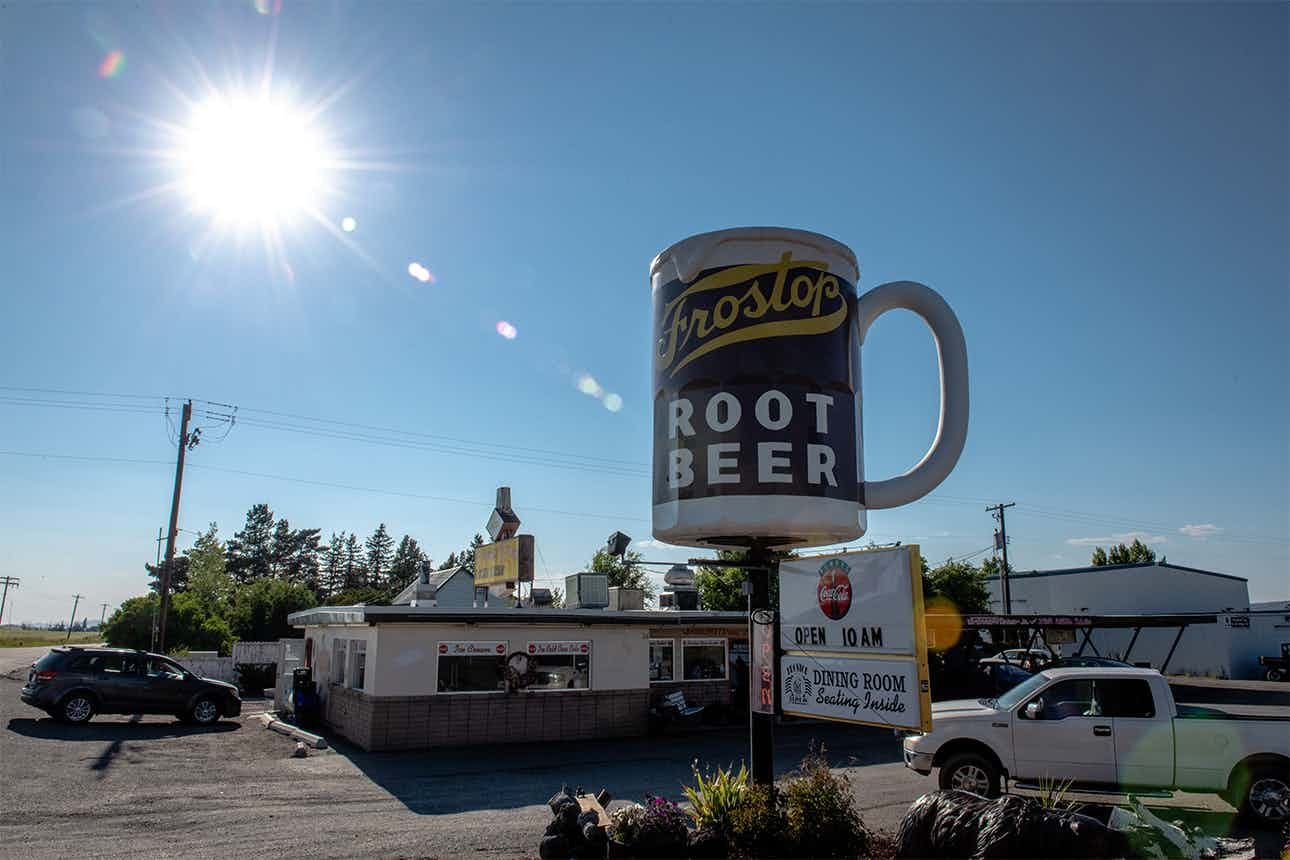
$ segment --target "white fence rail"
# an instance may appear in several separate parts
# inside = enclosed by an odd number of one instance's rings
[[[280,664],[283,647],[281,642],[237,642],[233,645],[232,656],[225,657],[200,655],[190,655],[174,658],[178,663],[199,676],[236,684],[236,664]],[[301,643],[303,641],[291,639],[282,642]]]

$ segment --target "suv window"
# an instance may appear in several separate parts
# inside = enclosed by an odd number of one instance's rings
[[[56,669],[61,663],[67,652],[51,651],[39,659],[35,664],[36,670],[43,670]]]
[[[1126,718],[1153,718],[1155,714],[1154,702],[1149,683],[1142,679],[1115,679],[1098,681],[1098,687],[1104,694],[1107,716]]]
[[[72,659],[68,668],[69,672],[81,674],[96,674],[102,671],[108,655],[101,653],[82,653]]]
[[[158,657],[150,657],[146,659],[145,668],[146,674],[150,677],[159,677],[167,675],[173,675],[184,676],[184,671],[178,665],[166,659]]]
[[[104,659],[101,670],[104,673],[112,676],[129,675],[137,675],[139,670],[139,659],[137,655],[129,654],[109,653],[103,655]]]

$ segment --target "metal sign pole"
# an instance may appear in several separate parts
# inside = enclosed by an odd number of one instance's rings
[[[774,782],[773,744],[774,711],[773,706],[768,713],[761,708],[749,707],[750,731],[750,769],[753,783],[764,786],[771,786]],[[747,555],[747,561],[756,566],[749,568],[749,575],[751,587],[749,597],[749,643],[757,639],[754,628],[757,623],[754,616],[760,612],[771,611],[769,582],[774,564],[773,555],[762,543],[754,542]],[[771,689],[776,690],[778,683],[777,670],[772,659],[771,672]],[[753,664],[750,659],[750,673]]]

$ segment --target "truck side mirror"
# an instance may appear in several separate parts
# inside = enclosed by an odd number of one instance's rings
[[[1043,710],[1043,699],[1036,699],[1025,706],[1025,717],[1032,720],[1039,720]]]

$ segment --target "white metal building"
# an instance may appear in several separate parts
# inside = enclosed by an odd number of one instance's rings
[[[1281,642],[1290,640],[1290,612],[1285,603],[1251,607],[1246,578],[1162,562],[1013,573],[1009,578],[1013,614],[1131,615],[1201,613],[1217,615],[1217,623],[1187,627],[1169,663],[1169,673],[1245,679],[1262,678],[1258,657],[1279,655]],[[1144,629],[1132,648],[1131,660],[1161,665],[1174,643],[1178,628]],[[1095,632],[1091,640],[1100,655],[1119,658],[1128,647],[1133,631],[1108,629]],[[998,577],[988,578],[992,611],[1003,612]],[[1062,646],[1063,653],[1072,653],[1077,646]]]

